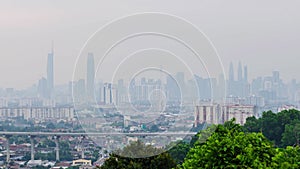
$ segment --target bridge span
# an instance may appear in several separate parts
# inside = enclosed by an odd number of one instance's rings
[[[31,159],[33,162],[35,153],[34,148],[34,139],[35,137],[44,136],[53,136],[56,145],[55,149],[56,153],[56,160],[60,162],[59,155],[59,137],[63,136],[84,137],[99,137],[120,136],[137,136],[141,137],[152,136],[163,136],[172,137],[185,136],[193,136],[197,134],[196,132],[135,132],[131,133],[111,132],[77,132],[79,133],[73,132],[20,132],[4,131],[0,131],[0,136],[2,136],[6,137],[7,141],[6,150],[6,161],[8,165],[10,161],[10,148],[9,137],[14,136],[28,136],[30,137],[31,149]],[[82,159],[84,156],[84,152],[82,152]]]
[[[114,132],[80,132],[82,133],[70,132],[16,132],[4,131],[0,131],[0,135],[7,136],[19,135],[21,136],[25,135],[30,136],[75,136],[73,137],[80,136],[192,136],[198,133],[194,132],[134,132],[130,133]]]

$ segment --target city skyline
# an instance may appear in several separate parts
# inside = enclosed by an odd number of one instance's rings
[[[43,77],[37,82],[35,87],[29,90],[24,90],[23,94],[16,94],[19,92],[12,88],[2,89],[1,96],[4,100],[1,104],[2,106],[9,105],[10,99],[25,100],[24,104],[35,105],[45,105],[54,106],[57,104],[69,104],[75,101],[75,104],[87,102],[107,105],[113,105],[121,103],[127,103],[131,101],[134,104],[139,103],[146,104],[149,100],[154,101],[162,99],[166,101],[176,102],[179,101],[189,102],[200,101],[206,101],[210,100],[219,102],[223,100],[227,103],[234,104],[258,105],[262,107],[269,104],[279,106],[285,104],[290,104],[296,106],[300,106],[300,83],[294,80],[287,83],[283,81],[280,71],[272,71],[266,76],[258,76],[253,79],[248,80],[248,67],[240,61],[235,65],[230,61],[227,80],[222,74],[218,77],[204,77],[194,74],[193,78],[188,78],[184,72],[178,72],[168,75],[159,75],[155,77],[142,76],[131,79],[122,78],[115,81],[115,83],[108,81],[104,81],[100,79],[96,79],[94,75],[95,71],[94,54],[90,52],[85,57],[87,68],[85,78],[74,81],[69,81],[69,83],[64,85],[59,85],[53,86],[55,81],[53,73],[53,58],[54,54],[53,50],[48,54],[47,73],[47,78]],[[156,90],[161,91],[165,98],[160,98],[163,96],[151,93]],[[55,92],[56,88],[59,91]]]
[[[240,64],[243,63],[244,64],[242,59],[240,60],[229,60],[227,65],[223,63],[221,64],[224,66],[225,72],[223,72],[226,78],[226,80],[230,80],[231,76],[232,76],[229,71],[230,71],[232,65],[236,66],[237,73],[236,71],[234,74],[234,79],[238,79],[245,74],[240,74],[241,70],[244,72],[247,71],[247,79],[250,81],[254,80],[256,77],[263,76],[267,76],[270,72],[277,71],[282,73],[279,69],[275,67],[268,72],[267,71],[263,72],[258,72],[254,69],[249,68],[251,69],[249,70],[254,70],[252,71],[248,71],[248,66],[249,65],[245,64],[247,66],[241,67],[240,68]],[[22,89],[26,89],[31,87],[36,84],[36,83],[40,78],[47,77],[47,79],[51,79],[53,78],[52,82],[48,82],[47,86],[53,86],[55,81],[54,74],[55,74],[59,75],[60,73],[56,71],[55,62],[58,58],[56,57],[54,60],[54,50],[53,46],[48,54],[48,57],[43,58],[47,58],[45,63],[46,67],[44,67],[44,73],[40,72],[41,76],[37,80],[26,86],[18,87],[14,87],[14,85],[10,86],[0,86],[1,89],[9,88]],[[284,81],[286,83],[296,80],[298,83],[300,79],[300,78],[292,77],[287,78],[286,74],[281,74]],[[56,83],[55,85],[63,85],[68,84],[71,80],[72,82],[72,76],[68,79],[67,77],[63,82],[61,81]],[[94,73],[96,73],[95,67],[93,68],[87,68],[89,72],[93,70]],[[89,52],[88,55],[93,55],[93,52]],[[256,72],[256,76],[252,75],[254,71]],[[104,80],[102,79],[94,79],[98,81]],[[218,78],[216,77],[211,77],[214,78]],[[95,65],[97,64],[96,62]],[[49,87],[52,88],[54,87]]]
[[[52,45],[52,49],[51,51],[48,55],[47,62],[47,93],[49,98],[52,98],[53,97],[54,89],[54,50]]]
[[[56,84],[67,83],[72,77],[75,61],[84,43],[100,27],[112,20],[120,17],[146,11],[155,11],[183,17],[195,25],[206,34],[215,46],[226,69],[230,61],[236,61],[240,60],[249,66],[249,80],[258,74],[265,75],[274,70],[280,71],[284,80],[288,81],[293,78],[300,79],[298,63],[294,61],[300,56],[297,44],[299,39],[298,30],[300,24],[298,18],[300,14],[297,8],[299,2],[287,3],[270,1],[254,1],[249,2],[230,1],[219,3],[194,1],[184,5],[189,9],[189,13],[182,9],[183,2],[177,1],[171,1],[161,2],[159,6],[149,1],[141,2],[117,2],[108,2],[103,6],[100,1],[94,1],[90,3],[83,3],[77,2],[71,7],[67,1],[39,3],[33,1],[21,2],[16,9],[16,2],[10,1],[4,1],[0,8],[2,14],[0,18],[1,53],[0,68],[0,87],[27,88],[37,81],[45,74],[45,67],[47,60],[44,56],[48,53],[51,40],[55,40],[55,53],[56,57],[54,61],[55,66]],[[175,4],[169,9],[170,3]],[[127,8],[128,3],[133,6]],[[240,8],[235,8],[236,4]],[[6,16],[11,16],[7,20]]]
[[[155,1],[151,0],[136,0],[108,1],[98,0],[82,1],[74,0],[46,1],[30,0],[2,0],[0,8],[0,168],[51,169],[167,168],[235,168],[239,167],[260,168],[300,168],[300,87],[299,45],[300,37],[300,1],[247,0],[207,1],[192,0],[187,2],[178,0]]]
[[[295,80],[299,82],[300,79],[293,78],[286,80],[278,69],[274,69],[269,72],[264,72],[264,74],[257,74],[257,76],[252,76],[249,80],[248,75],[252,73],[248,71],[248,65],[243,63],[242,60],[236,60],[234,61],[229,61],[228,66],[224,65],[229,69],[225,69],[224,76],[225,74],[225,79],[227,83],[231,81],[237,80],[239,81],[244,79],[250,83],[259,77],[269,76],[268,75],[273,72],[280,72],[281,77],[284,83],[289,83]],[[55,67],[54,50],[53,45],[47,57],[47,62],[45,65],[45,70],[42,76],[36,81],[31,84],[31,85],[19,88],[15,88],[10,86],[4,87],[0,86],[0,89],[5,89],[12,88],[16,90],[22,90],[30,88],[33,86],[39,87],[39,83],[44,83],[40,81],[46,80],[47,95],[52,95],[49,93],[53,92],[55,86],[67,85],[69,83],[73,80],[78,81],[71,78],[66,80],[64,83],[55,83],[56,79],[55,78]],[[94,63],[94,56],[93,52],[88,52],[86,59],[86,63],[87,67],[86,76],[77,80],[83,79],[85,80],[87,92],[91,93],[94,89],[93,84],[104,81],[109,82],[102,79],[97,78],[95,68],[96,63]],[[130,79],[125,79],[121,78],[120,80],[125,80],[130,81]],[[200,77],[202,76],[198,74],[193,74]],[[210,77],[213,78],[219,78],[217,77]],[[242,62],[243,64],[245,66],[242,66]],[[190,79],[185,79],[188,80]]]

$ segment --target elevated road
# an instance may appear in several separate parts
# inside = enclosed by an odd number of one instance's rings
[[[16,135],[23,136],[21,135],[34,136],[192,136],[198,134],[195,132],[151,132],[129,133],[111,132],[104,132],[106,133],[100,132],[85,132],[77,133],[59,132],[14,132],[0,131],[0,135],[4,135],[2,136],[9,135]]]
[[[0,136],[4,136],[4,137],[8,138],[12,136],[28,136],[30,137],[31,149],[31,159],[33,162],[35,153],[34,146],[34,139],[35,137],[44,136],[53,136],[56,145],[55,149],[56,153],[56,160],[59,161],[59,143],[58,141],[59,137],[64,136],[68,136],[79,137],[84,136],[91,137],[98,137],[119,136],[123,137],[130,136],[140,136],[144,137],[149,136],[165,136],[169,137],[176,136],[192,136],[196,135],[196,132],[160,132],[154,133],[156,132],[150,133],[145,132],[135,133],[130,133],[110,132],[82,132],[78,133],[64,132],[18,132],[0,131]],[[6,144],[6,163],[8,164],[10,161],[10,146],[9,139],[6,140],[8,140]]]

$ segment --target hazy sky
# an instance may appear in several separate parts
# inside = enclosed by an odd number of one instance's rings
[[[52,0],[43,1],[39,0],[1,0],[0,6],[0,87],[11,87],[22,88],[30,86],[43,76],[46,76],[47,53],[51,50],[51,41],[54,40],[55,50],[55,84],[65,83],[71,80],[76,57],[85,42],[97,29],[113,19],[139,12],[161,12],[176,15],[184,18],[193,23],[207,35],[218,51],[227,73],[229,61],[233,61],[237,70],[238,59],[248,65],[249,77],[251,78],[257,75],[268,75],[273,70],[279,70],[284,80],[295,78],[300,80],[300,68],[299,63],[300,52],[299,48],[300,32],[300,1],[294,0],[285,1],[263,0],[254,0],[242,1],[238,0],[214,1],[210,0],[204,1],[184,1],[166,0],[162,1],[144,0],[96,1]]]

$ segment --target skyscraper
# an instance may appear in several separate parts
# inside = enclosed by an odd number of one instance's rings
[[[53,46],[52,49],[51,53],[48,54],[47,67],[47,83],[48,93],[48,97],[51,98],[53,97],[54,79],[53,61],[54,53]]]
[[[177,72],[175,76],[176,83],[177,83],[179,88],[182,95],[181,96],[182,98],[181,99],[188,97],[187,89],[186,88],[185,77],[184,72]]]
[[[229,69],[229,81],[232,82],[234,81],[234,71],[233,64],[231,61]]]
[[[231,95],[235,95],[235,87],[234,72],[233,64],[234,63],[230,62],[229,72],[228,87],[228,93],[226,94]]]
[[[105,83],[104,85],[103,92],[104,104],[112,104],[113,102],[113,97],[112,84],[110,83]]]
[[[238,80],[240,83],[243,79],[242,71],[242,67],[241,62],[239,62],[238,67]]]
[[[181,98],[180,88],[179,84],[177,84],[175,79],[170,75],[167,76],[166,89],[167,97],[168,101],[179,101],[181,100],[180,96]]]
[[[38,85],[38,96],[42,98],[47,98],[48,95],[47,82],[46,78],[43,77],[39,80]]]
[[[94,61],[94,57],[93,53],[88,53],[87,62],[87,75],[86,88],[88,101],[92,101],[94,98],[94,82],[95,72]]]
[[[244,66],[244,80],[247,84],[248,80],[248,71],[247,66]]]
[[[273,71],[272,74],[273,74],[272,79],[273,77],[273,83],[279,83],[280,79],[279,71]]]

